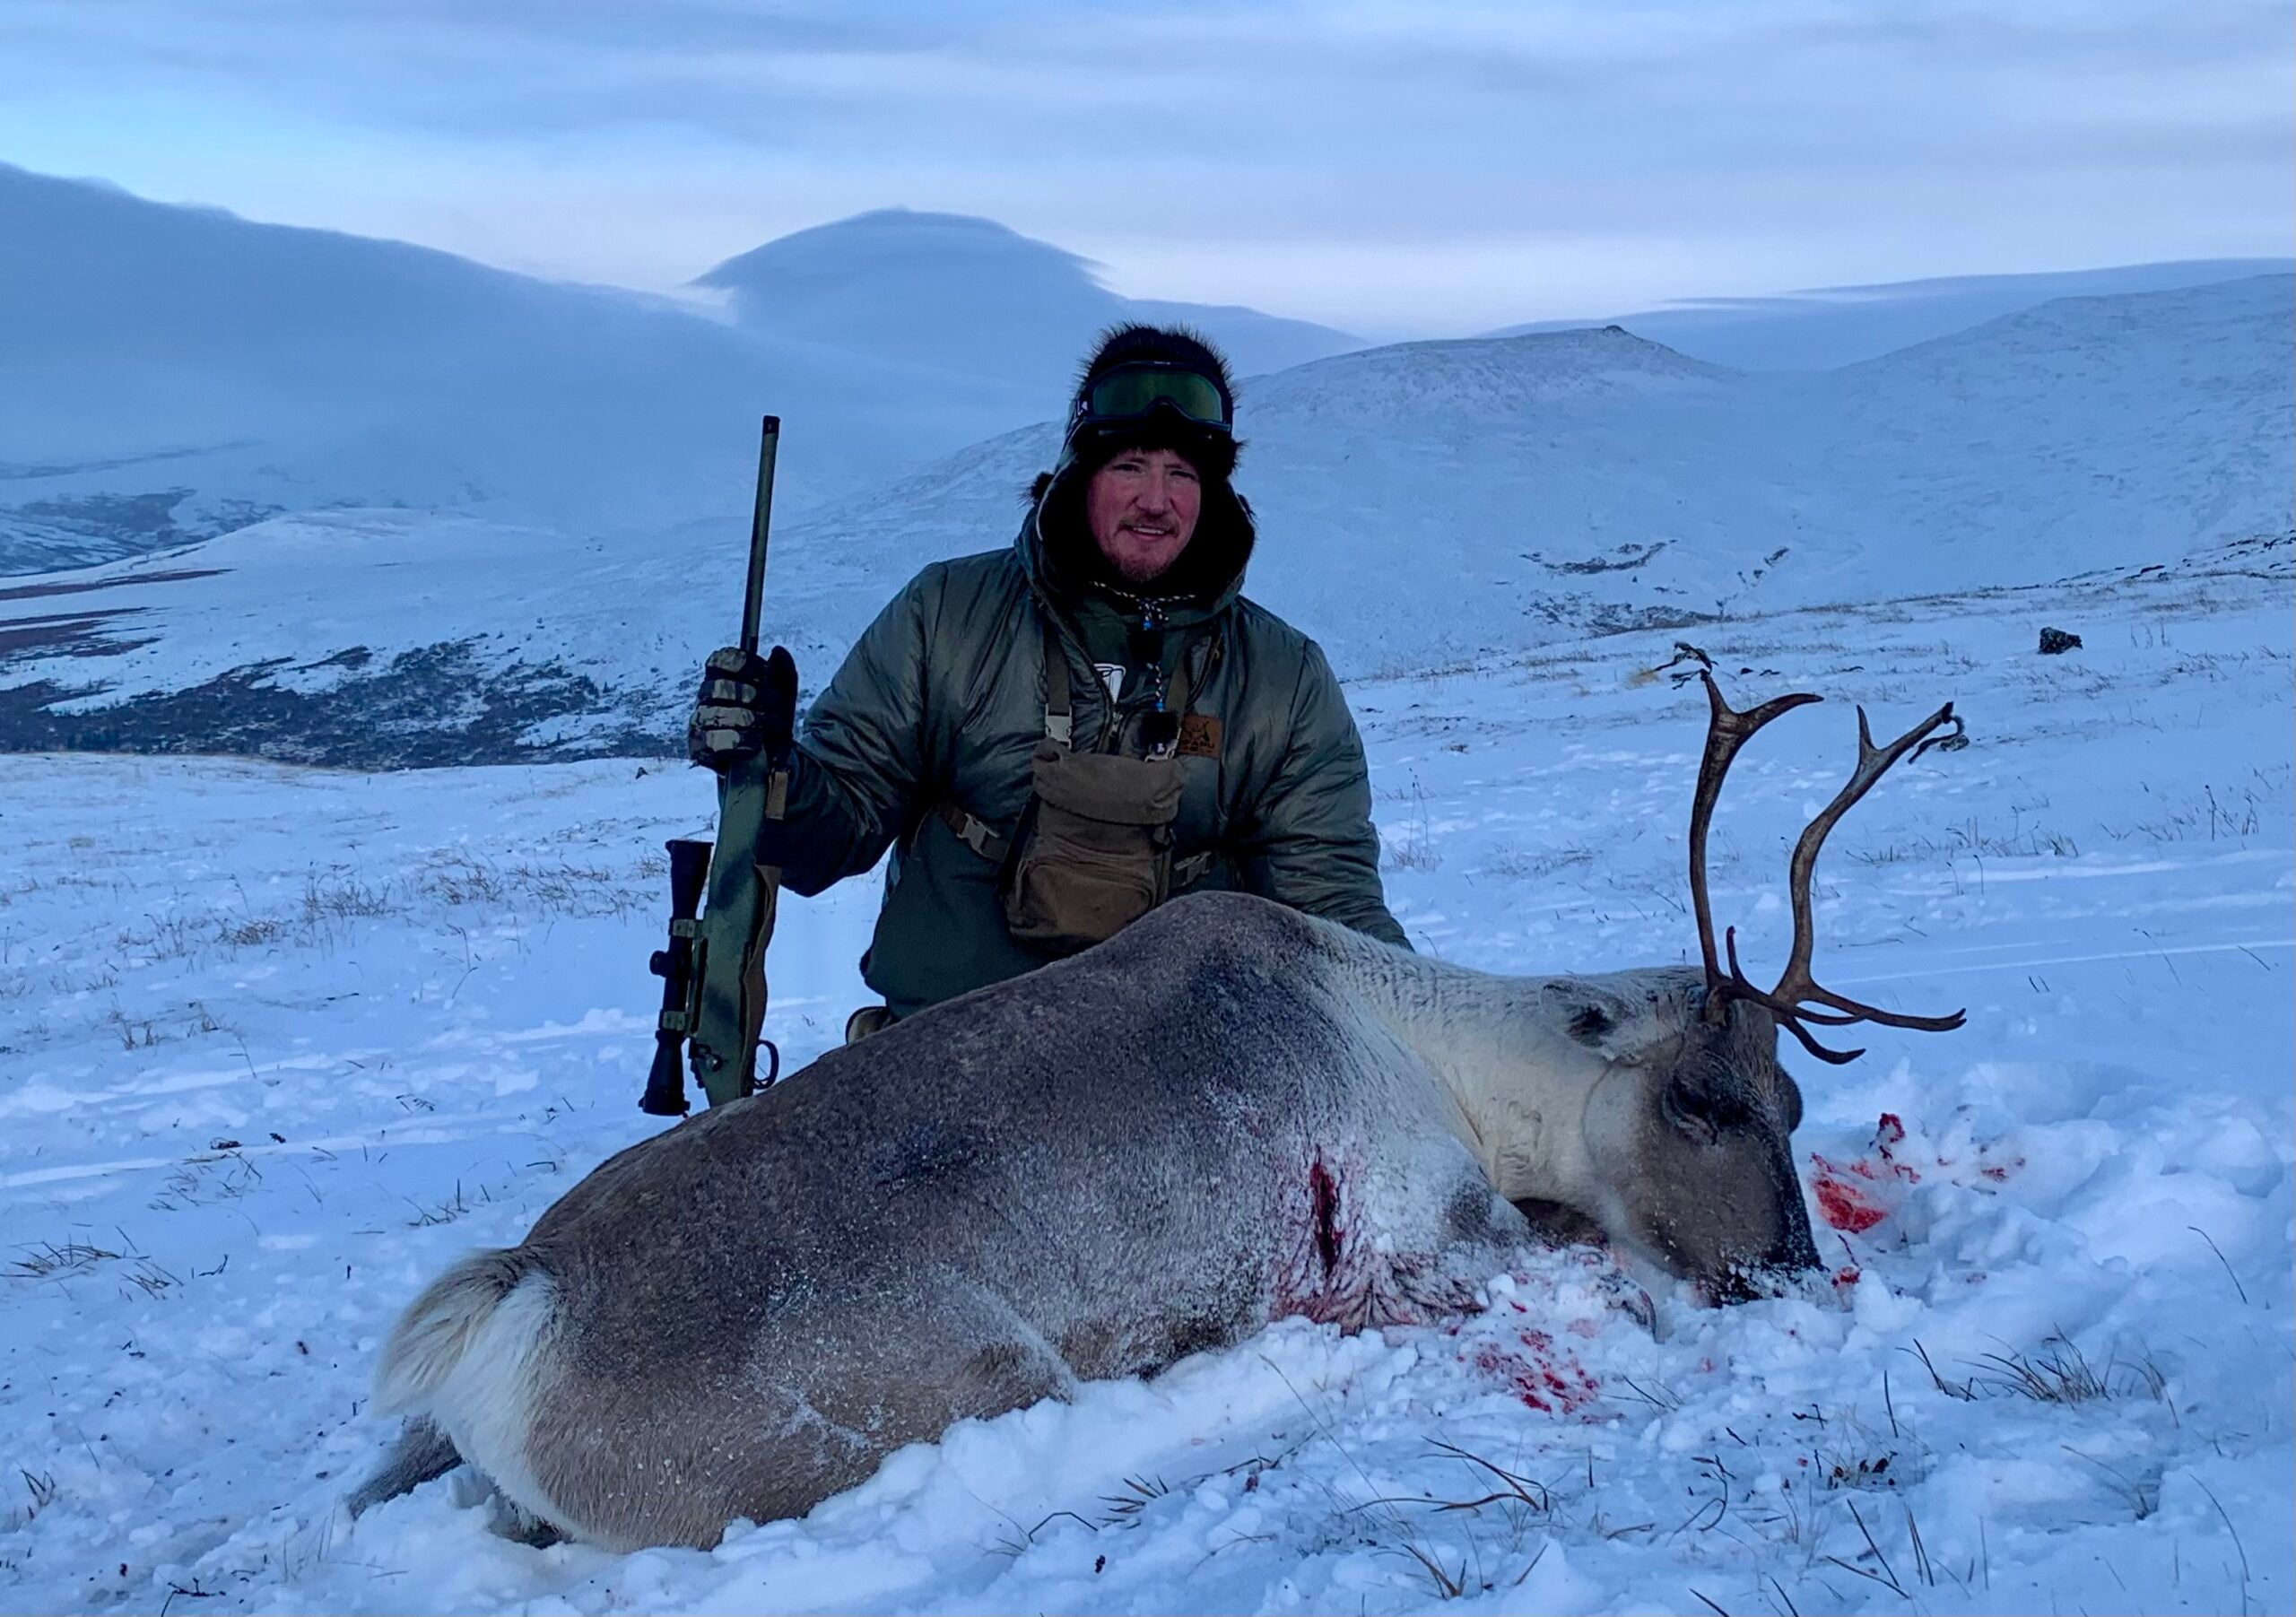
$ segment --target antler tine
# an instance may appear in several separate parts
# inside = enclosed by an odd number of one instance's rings
[[[1806,827],[1796,842],[1790,862],[1789,890],[1794,928],[1792,950],[1778,990],[1781,994],[1789,983],[1808,984],[1814,942],[1813,885],[1815,864],[1824,841],[1846,813],[1867,794],[1887,770],[1931,732],[1952,721],[1953,706],[1950,702],[1884,748],[1873,745],[1867,716],[1862,705],[1858,708],[1858,760],[1851,777],[1831,802]]]
[[[1820,1044],[1805,1027],[1800,1015],[1794,1013],[1780,1013],[1773,1008],[1773,1020],[1791,1032],[1811,1055],[1831,1065],[1840,1065],[1855,1061],[1865,1054],[1865,1047],[1844,1050],[1837,1050]]]
[[[1926,1017],[1887,1012],[1810,985],[1803,996],[1836,1008],[1831,1011],[1813,1011],[1805,1004],[1754,987],[1744,977],[1736,956],[1734,927],[1726,930],[1731,975],[1726,986],[1731,992],[1770,1008],[1776,1022],[1785,1027],[1812,1055],[1832,1065],[1846,1065],[1865,1054],[1864,1048],[1838,1051],[1820,1044],[1805,1025],[1848,1026],[1862,1021],[1873,1021],[1919,1030],[1950,1031],[1964,1024],[1965,1013],[1958,1011],[1946,1016]]]
[[[1721,1001],[1714,990],[1724,982],[1715,939],[1707,878],[1707,842],[1713,812],[1723,780],[1738,750],[1761,728],[1791,709],[1822,700],[1813,693],[1793,693],[1779,697],[1742,713],[1728,707],[1709,671],[1700,672],[1709,700],[1710,717],[1695,790],[1689,835],[1690,885],[1708,987],[1709,1015],[1719,1011]]]
[[[1801,1023],[1805,1021],[1835,1026],[1864,1021],[1918,1030],[1947,1031],[1963,1025],[1965,1012],[1926,1017],[1886,1011],[1822,988],[1810,974],[1814,945],[1813,878],[1817,856],[1832,829],[1890,769],[1936,729],[1957,721],[1950,702],[1883,748],[1874,746],[1866,710],[1858,709],[1858,760],[1850,779],[1798,838],[1791,860],[1789,883],[1794,934],[1789,960],[1776,987],[1765,995],[1746,982],[1731,949],[1733,988],[1766,1004],[1813,1053],[1831,1062],[1846,1062],[1862,1052],[1836,1053],[1818,1045]],[[1835,1015],[1807,1009],[1811,1003],[1829,1007]]]

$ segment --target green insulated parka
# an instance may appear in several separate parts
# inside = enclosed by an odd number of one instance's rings
[[[970,814],[1001,837],[1012,836],[1031,797],[1032,757],[1045,735],[1047,622],[1067,665],[1077,750],[1140,753],[1144,691],[1115,700],[1093,665],[1120,659],[1132,606],[1095,587],[1066,587],[1043,537],[1054,494],[1043,489],[1013,547],[926,566],[878,615],[809,710],[796,749],[781,853],[786,884],[804,896],[871,867],[891,848],[888,886],[863,975],[899,1015],[1031,969],[1054,958],[1009,936],[999,899],[1000,865],[964,841],[950,821]],[[1195,887],[1240,888],[1406,947],[1405,934],[1384,905],[1363,749],[1336,680],[1315,642],[1238,594],[1251,540],[1248,513],[1236,502],[1231,569],[1189,601],[1163,603],[1162,664],[1176,684],[1184,678],[1188,715],[1178,753],[1184,788],[1173,834],[1176,856],[1214,855]]]

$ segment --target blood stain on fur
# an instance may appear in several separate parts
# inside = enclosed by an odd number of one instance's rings
[[[1310,1187],[1316,1248],[1324,1275],[1327,1278],[1338,1265],[1340,1236],[1337,1221],[1337,1185],[1319,1156],[1310,1167]]]

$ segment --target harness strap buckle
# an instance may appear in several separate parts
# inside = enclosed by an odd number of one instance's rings
[[[1208,874],[1222,856],[1216,850],[1208,849],[1174,860],[1170,874],[1170,887],[1175,893],[1183,891]]]
[[[944,798],[936,807],[936,814],[961,841],[978,856],[989,862],[1002,865],[1009,849],[1009,840],[997,833],[985,822],[965,810],[952,800]]]

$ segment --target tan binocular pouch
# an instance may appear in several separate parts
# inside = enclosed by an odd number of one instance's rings
[[[1180,804],[1183,779],[1177,759],[1074,752],[1048,738],[1033,754],[1033,796],[1003,878],[1003,902],[1008,930],[1016,940],[1059,952],[1072,952],[1104,941],[1170,896],[1173,823]]]

